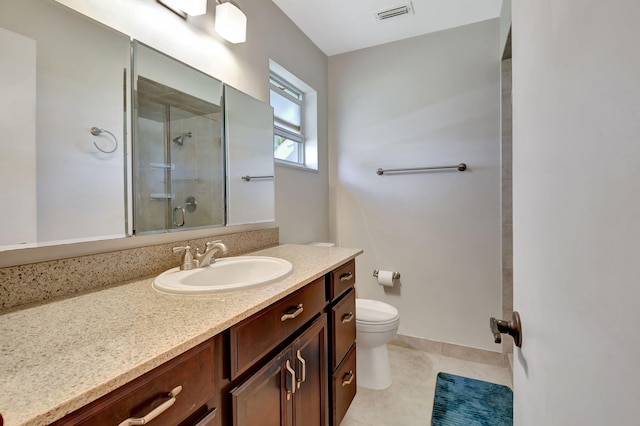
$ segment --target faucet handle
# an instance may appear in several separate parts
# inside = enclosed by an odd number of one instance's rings
[[[188,270],[195,269],[197,266],[196,262],[193,257],[191,250],[191,248],[188,244],[187,246],[175,247],[172,249],[173,253],[178,253],[183,252],[183,255],[181,259],[180,270]]]

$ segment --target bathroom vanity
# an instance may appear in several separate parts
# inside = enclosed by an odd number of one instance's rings
[[[294,265],[294,272],[285,279],[265,286],[239,292],[192,296],[162,294],[152,289],[150,279],[132,282],[91,293],[0,315],[0,327],[5,342],[11,342],[0,353],[0,372],[3,382],[0,398],[0,409],[6,425],[117,425],[129,418],[154,418],[152,425],[248,425],[263,424],[320,425],[339,424],[355,394],[355,258],[361,250],[292,245],[281,245],[251,254],[284,258]]]

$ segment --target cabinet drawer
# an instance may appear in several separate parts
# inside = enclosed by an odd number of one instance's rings
[[[333,371],[340,363],[345,355],[356,339],[355,302],[355,290],[350,290],[345,297],[340,300],[332,309],[331,316],[331,327],[332,349],[331,370]]]
[[[323,277],[314,281],[298,291],[230,328],[230,356],[231,380],[235,379],[255,362],[275,348],[303,325],[323,310],[326,304],[325,295],[325,281]]]
[[[352,260],[331,272],[330,285],[330,300],[334,300],[346,291],[353,287],[356,281],[356,275],[355,260]]]
[[[156,425],[176,425],[203,408],[209,400],[215,397],[214,371],[214,355],[213,340],[209,340],[120,388],[60,420],[54,425],[84,425],[88,426],[105,425],[117,425],[129,418],[141,418],[162,405],[169,407],[152,421]],[[178,386],[182,386],[181,390],[175,397],[175,402],[170,406],[168,393]]]
[[[356,345],[354,344],[345,358],[338,368],[334,373],[332,377],[332,409],[333,425],[339,425],[343,419],[356,393]]]

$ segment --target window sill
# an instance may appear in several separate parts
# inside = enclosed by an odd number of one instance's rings
[[[308,167],[303,165],[299,165],[292,163],[281,161],[274,159],[275,165],[278,166],[293,169],[299,170],[307,172],[318,173],[318,169]]]

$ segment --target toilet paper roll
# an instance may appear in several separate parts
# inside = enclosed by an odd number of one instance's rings
[[[391,287],[394,285],[394,281],[393,276],[394,275],[393,271],[389,271],[379,270],[378,273],[378,281],[379,285],[385,286],[387,287]]]

